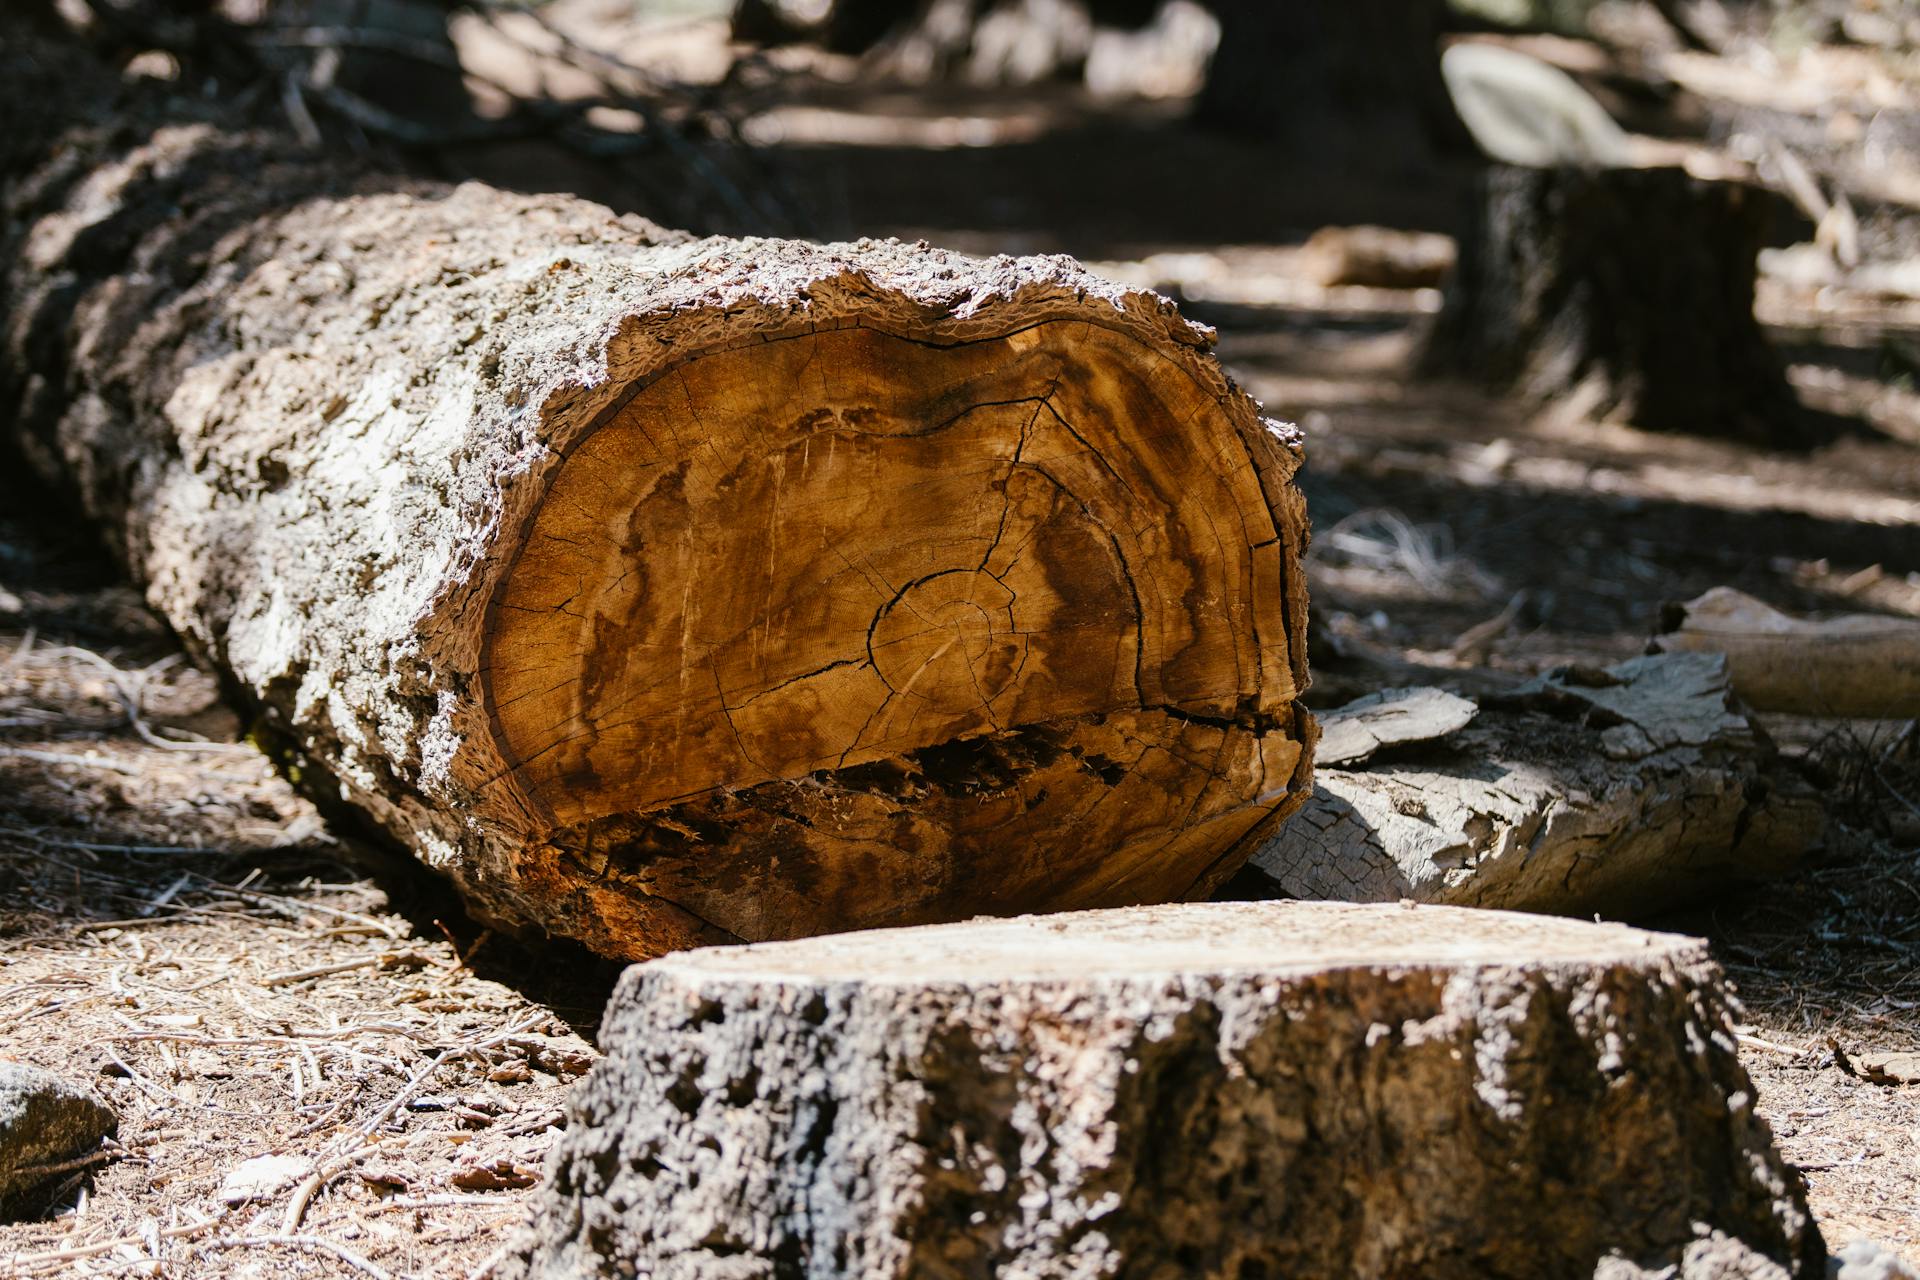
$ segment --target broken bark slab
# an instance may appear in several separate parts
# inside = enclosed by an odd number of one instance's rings
[[[1352,901],[1419,901],[1583,915],[1643,917],[1736,882],[1785,872],[1817,841],[1823,824],[1820,805],[1805,784],[1773,765],[1770,744],[1732,704],[1725,663],[1714,654],[1641,657],[1606,670],[1563,670],[1507,696],[1483,698],[1472,722],[1449,732],[1441,719],[1424,743],[1405,735],[1367,762],[1317,770],[1314,796],[1255,856],[1249,869],[1289,896]],[[1356,704],[1360,711],[1327,715],[1327,740],[1341,744],[1380,712]]]
[[[1755,710],[1814,716],[1890,719],[1920,717],[1920,621],[1883,615],[1843,615],[1822,619],[1795,618],[1733,589],[1720,586],[1672,610],[1653,644],[1661,652],[1704,652],[1725,654],[1735,692]]]
[[[679,955],[628,970],[601,1032],[608,1056],[575,1094],[530,1230],[500,1274],[528,1280],[639,1274],[683,1280],[744,1276],[1421,1277],[1431,1280],[1596,1276],[1783,1277],[1824,1275],[1824,1255],[1796,1174],[1779,1158],[1736,1054],[1727,999],[1703,942],[1613,926],[1437,907],[1241,902],[1137,909],[887,931]]]
[[[38,468],[76,490],[160,612],[247,706],[297,782],[331,810],[404,843],[457,881],[480,914],[635,958],[694,944],[1011,912],[1206,896],[1304,793],[1312,722],[1293,703],[1306,678],[1298,435],[1263,418],[1168,301],[1096,279],[1065,258],[972,259],[915,244],[693,239],[576,199],[350,177],[275,135],[229,132],[217,118],[136,128],[127,123],[210,106],[161,102],[150,113],[51,131],[8,186],[0,404]],[[56,65],[28,58],[9,90],[58,98]]]
[[[1474,702],[1436,688],[1416,687],[1384,690],[1362,698],[1320,718],[1321,739],[1315,753],[1316,763],[1323,766],[1360,764],[1381,750],[1409,743],[1426,742],[1445,737],[1468,724],[1479,710]]]

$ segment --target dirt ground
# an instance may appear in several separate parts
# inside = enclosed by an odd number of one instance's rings
[[[524,1207],[570,1083],[594,1061],[593,1029],[615,970],[581,953],[488,936],[423,872],[326,827],[245,741],[246,729],[67,514],[0,481],[0,1054],[85,1077],[120,1111],[118,1143],[49,1192],[43,1220],[0,1227],[0,1275],[479,1276]],[[1811,454],[1766,453],[1728,442],[1529,414],[1465,387],[1413,378],[1410,365],[1437,293],[1317,285],[1299,245],[1318,227],[1366,222],[1442,235],[1458,231],[1468,174],[1301,176],[1254,143],[1190,134],[1169,103],[1097,104],[1073,89],[873,91],[826,67],[765,112],[759,137],[823,232],[915,235],[980,251],[1068,251],[1172,294],[1221,333],[1220,353],[1246,387],[1308,433],[1317,702],[1331,706],[1363,689],[1369,655],[1420,663],[1441,683],[1471,663],[1520,676],[1572,660],[1613,660],[1640,652],[1664,605],[1725,583],[1794,611],[1866,610],[1920,617],[1920,300],[1774,273],[1762,282],[1760,308],[1808,401],[1862,419],[1862,431]],[[1865,1235],[1920,1259],[1920,1087],[1871,1083],[1859,1065],[1884,1052],[1920,1051],[1920,746],[1913,723],[1767,721],[1776,741],[1832,798],[1832,830],[1794,879],[1729,893],[1664,926],[1706,934],[1747,1006],[1741,1050],[1785,1154],[1802,1169],[1831,1246]],[[1812,61],[1775,76],[1779,96],[1808,116],[1869,113],[1884,87],[1846,60]],[[241,1162],[268,1153],[299,1158],[291,1182],[230,1205],[221,1186]],[[467,170],[590,187],[560,159],[464,156]],[[1734,96],[1751,88],[1749,68],[1687,63],[1696,86]],[[695,63],[714,54],[714,29],[682,22],[660,48]]]

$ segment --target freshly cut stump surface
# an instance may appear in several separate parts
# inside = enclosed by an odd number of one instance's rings
[[[1780,1160],[1735,1053],[1728,997],[1701,941],[1615,926],[1455,908],[1277,902],[1151,907],[904,929],[678,954],[628,971],[602,1029],[607,1058],[577,1093],[532,1226],[502,1273],[520,1277],[1196,1277],[1774,1277],[1823,1275],[1825,1257],[1796,1173]]]

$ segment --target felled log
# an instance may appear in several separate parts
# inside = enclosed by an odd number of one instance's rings
[[[214,117],[144,128],[135,121],[208,108],[171,103],[49,135],[7,188],[6,319],[0,398],[22,450],[105,527],[150,601],[258,717],[258,732],[306,791],[452,875],[481,914],[634,957],[692,944],[1008,912],[1203,896],[1303,793],[1311,725],[1292,699],[1306,681],[1297,436],[1260,416],[1169,302],[1096,279],[1065,258],[975,260],[911,244],[695,239],[576,200],[349,176],[271,134],[230,132]],[[0,90],[59,98],[76,69],[28,59]]]
[[[1775,875],[1792,867],[1819,838],[1822,809],[1807,785],[1774,764],[1766,739],[1731,702],[1726,666],[1717,655],[1687,654],[1634,659],[1606,670],[1564,669],[1508,695],[1488,695],[1473,703],[1433,689],[1366,699],[1323,717],[1324,742],[1311,800],[1259,850],[1240,886],[1305,898],[1381,902],[1400,899],[1580,915],[1642,918],[1735,883]]]
[[[1258,902],[1149,908],[900,930],[678,955],[628,970],[602,1024],[607,1057],[575,1094],[528,1232],[499,1274],[517,1277],[955,1276],[1420,1277],[1432,1280],[1655,1275],[1696,1280],[1824,1275],[1824,1253],[1797,1175],[1778,1156],[1734,1047],[1727,998],[1701,941],[1616,927],[1449,908]]]
[[[1920,621],[1883,615],[1850,614],[1821,619],[1793,618],[1731,588],[1718,587],[1672,610],[1652,645],[1662,652],[1701,652],[1725,654],[1737,695],[1756,710],[1829,717],[1904,718],[1920,716]]]

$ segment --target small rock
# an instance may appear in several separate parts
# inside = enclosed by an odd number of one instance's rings
[[[1890,1248],[1861,1238],[1849,1244],[1830,1260],[1828,1270],[1829,1280],[1920,1280],[1920,1274]]]
[[[221,1185],[219,1198],[230,1206],[266,1200],[311,1174],[314,1168],[312,1161],[301,1155],[265,1155],[246,1160],[231,1170]]]
[[[0,1218],[22,1194],[56,1176],[44,1168],[88,1153],[117,1128],[117,1115],[89,1089],[43,1070],[16,1062],[0,1062]]]

